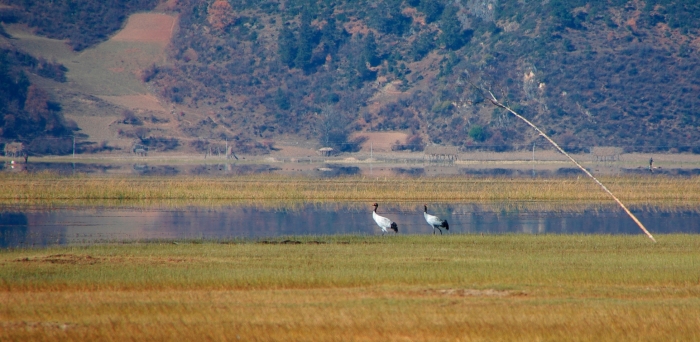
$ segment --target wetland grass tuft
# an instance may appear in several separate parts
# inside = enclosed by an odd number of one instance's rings
[[[402,340],[568,340],[591,341],[696,340],[700,333],[700,237],[693,235],[657,235],[658,244],[650,244],[644,236],[574,235],[505,235],[397,236],[385,237],[352,235],[284,237],[272,240],[186,241],[96,245],[85,247],[54,247],[46,249],[0,251],[0,340],[36,340],[135,339],[154,340],[173,339],[246,340],[371,341]]]

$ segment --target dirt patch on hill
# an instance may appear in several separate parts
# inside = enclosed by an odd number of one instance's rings
[[[67,114],[65,117],[79,122],[79,126],[81,129],[81,133],[87,134],[89,136],[89,140],[97,142],[106,141],[110,142],[117,139],[117,136],[110,129],[110,124],[111,124],[120,118],[117,116],[75,116]]]
[[[406,133],[398,132],[363,132],[353,134],[352,138],[355,138],[363,136],[368,139],[362,144],[361,152],[369,152],[371,148],[375,152],[391,152],[391,147],[397,140],[401,143],[404,143],[408,135]]]
[[[98,96],[106,101],[107,101],[116,105],[134,110],[140,109],[153,111],[160,112],[166,112],[166,109],[162,106],[160,102],[154,95],[150,94],[141,94],[137,95],[109,96]]]
[[[176,17],[160,13],[139,13],[131,16],[128,21],[124,29],[111,38],[112,41],[137,42],[144,42],[168,44],[171,38],[176,22]]]
[[[274,157],[285,157],[289,158],[300,157],[318,157],[319,155],[315,149],[307,148],[306,147],[288,146],[281,145],[276,147],[279,151],[273,151],[269,154]]]

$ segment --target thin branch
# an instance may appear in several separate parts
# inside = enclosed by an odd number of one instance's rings
[[[523,121],[538,132],[542,136],[546,139],[560,152],[570,160],[581,170],[591,178],[608,194],[614,199],[648,237],[654,242],[657,242],[654,238],[644,226],[616,196],[609,190],[587,170],[568,154],[556,143],[548,136],[532,123],[528,120],[514,111],[510,108],[497,100],[491,91],[486,90],[489,95],[488,100],[494,105],[504,109]],[[481,88],[477,87],[472,84],[475,88],[483,94],[483,90]]]

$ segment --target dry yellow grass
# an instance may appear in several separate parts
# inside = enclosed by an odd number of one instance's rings
[[[490,236],[455,235],[438,237],[428,236],[373,237],[343,236],[294,238],[303,244],[257,244],[250,241],[233,244],[204,243],[104,245],[0,252],[0,340],[84,341],[88,340],[258,340],[354,341],[514,341],[630,341],[697,340],[700,336],[700,237],[685,235],[658,235],[659,243],[653,244],[641,236],[544,236],[512,235]]]
[[[357,177],[326,179],[269,175],[229,177],[123,177],[62,176],[47,173],[30,175],[0,174],[0,203],[75,203],[86,202],[99,205],[101,201],[163,201],[174,200],[195,202],[224,200],[329,201],[395,201],[483,202],[502,201],[559,201],[592,202],[613,201],[594,183],[588,179],[563,178],[543,179],[517,178],[510,179],[498,178],[445,177],[441,178],[375,178]],[[625,203],[659,205],[686,205],[700,202],[700,177],[684,178],[656,177],[602,177],[601,181]]]

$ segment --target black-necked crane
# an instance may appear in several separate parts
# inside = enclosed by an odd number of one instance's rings
[[[382,230],[382,236],[383,234],[388,232],[388,229],[392,229],[395,233],[398,233],[398,227],[396,223],[385,217],[378,215],[376,211],[377,211],[378,205],[379,204],[375,203],[373,205],[374,208],[373,213],[373,218],[377,224]]]
[[[433,228],[433,234],[435,234],[435,229],[439,230],[442,236],[442,232],[441,228],[446,228],[444,229],[449,230],[449,225],[447,221],[448,220],[442,220],[435,216],[427,213],[427,206],[428,205],[424,204],[424,217],[427,223],[431,225]]]

